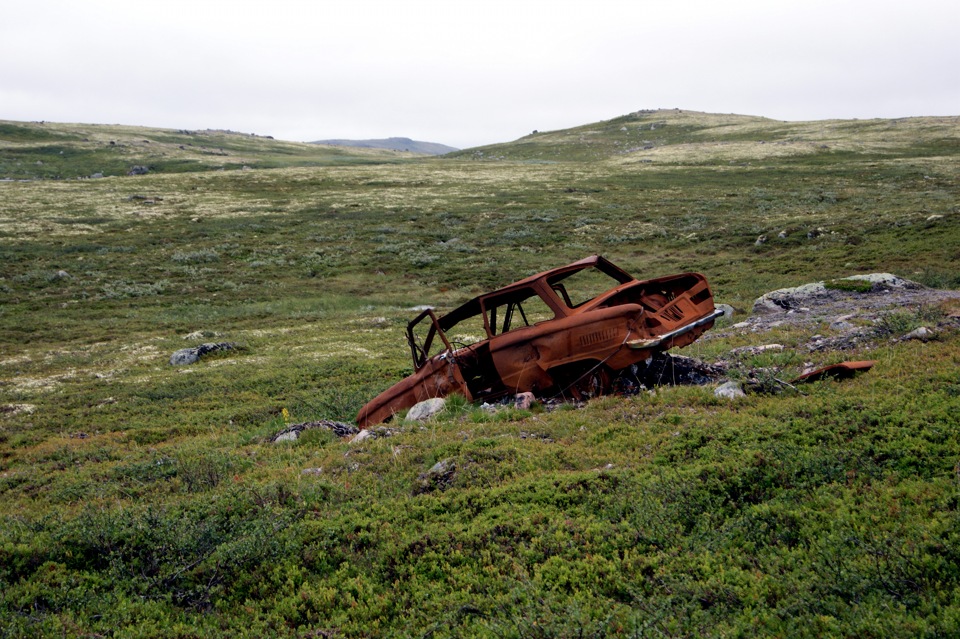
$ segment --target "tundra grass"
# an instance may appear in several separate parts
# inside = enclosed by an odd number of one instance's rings
[[[581,410],[509,412],[494,420],[466,405],[426,424],[399,425],[395,435],[354,445],[314,430],[296,442],[275,444],[269,439],[289,424],[320,419],[350,420],[365,401],[411,371],[402,330],[418,304],[446,310],[482,291],[589,254],[602,253],[641,278],[688,270],[706,273],[718,300],[747,313],[755,297],[775,288],[881,270],[949,289],[960,286],[960,219],[955,146],[941,134],[865,149],[863,138],[895,127],[832,125],[843,153],[759,154],[747,166],[682,150],[669,162],[607,151],[601,161],[443,158],[382,164],[172,173],[98,179],[0,182],[0,625],[4,636],[570,637],[575,636],[953,636],[960,625],[958,541],[960,337],[947,329],[930,343],[881,341],[855,352],[763,354],[752,363],[796,374],[808,360],[876,359],[875,369],[850,381],[816,383],[804,392],[721,401],[707,388],[667,388],[629,398],[601,398]],[[682,353],[708,359],[762,339],[800,348],[811,336],[784,325],[768,335],[739,335],[699,341]],[[236,345],[187,368],[168,365],[172,351],[212,340]],[[887,320],[891,338],[957,309],[904,309]],[[730,120],[722,130],[732,144],[763,124]],[[24,143],[67,144],[56,135],[0,130]],[[699,129],[690,121],[670,144],[696,144]],[[779,129],[764,130],[763,147],[783,138]],[[428,471],[441,460],[453,471],[439,478]]]

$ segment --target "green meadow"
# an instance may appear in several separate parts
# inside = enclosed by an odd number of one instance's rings
[[[791,123],[745,116],[654,110],[440,157],[291,143],[247,134],[0,121],[0,637],[47,637],[946,637],[960,635],[960,338],[948,320],[960,303],[891,309],[887,336],[842,353],[802,351],[814,329],[786,324],[761,334],[725,330],[680,352],[712,362],[736,347],[777,342],[788,348],[755,361],[791,379],[804,365],[873,358],[874,370],[850,380],[732,402],[714,397],[712,387],[660,387],[633,397],[601,397],[580,408],[486,413],[457,399],[433,422],[391,424],[394,434],[353,444],[318,429],[283,444],[270,439],[291,424],[322,419],[351,421],[365,401],[413,371],[403,331],[418,304],[446,311],[484,290],[599,252],[641,279],[690,270],[706,274],[716,299],[748,318],[755,298],[774,289],[861,273],[888,272],[940,289],[960,289],[960,117]],[[173,351],[207,341],[237,345],[184,368],[168,364]],[[895,340],[911,327],[943,324],[930,342]],[[427,472],[441,460],[454,470],[439,480]]]

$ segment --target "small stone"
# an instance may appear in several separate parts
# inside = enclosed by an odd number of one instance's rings
[[[922,326],[903,336],[901,339],[905,341],[908,340],[917,340],[926,342],[936,337],[936,332],[924,326]]]
[[[784,346],[781,344],[770,344],[754,346],[748,346],[736,348],[730,351],[730,355],[744,355],[748,356],[755,355],[766,352],[780,352],[784,350]]]
[[[318,467],[316,468],[306,468],[301,471],[301,475],[320,475],[324,472],[322,467]]]
[[[716,304],[715,307],[717,310],[721,310],[724,318],[732,318],[735,314],[735,309],[731,305],[727,304]]]
[[[352,439],[348,442],[352,445],[358,444],[368,439],[375,438],[370,430],[362,430],[352,437]]]
[[[519,410],[529,410],[535,402],[535,395],[531,392],[525,392],[515,395],[514,407]]]
[[[745,397],[745,394],[739,382],[732,382],[727,382],[717,387],[714,392],[716,397],[731,399],[732,400]]]
[[[299,432],[294,430],[280,434],[274,439],[274,443],[286,442],[291,441],[296,441],[299,437]]]
[[[456,462],[452,459],[447,458],[439,461],[435,464],[426,472],[419,475],[417,483],[414,489],[414,494],[420,494],[432,491],[438,489],[442,490],[448,487],[453,481],[457,469]]]
[[[431,398],[414,405],[408,412],[406,417],[406,421],[424,421],[435,415],[443,410],[446,402],[444,398]]]

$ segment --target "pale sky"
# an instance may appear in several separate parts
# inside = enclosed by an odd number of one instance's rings
[[[179,129],[220,128],[296,141],[400,136],[464,148],[516,139],[535,130],[554,130],[605,120],[642,109],[671,108],[765,116],[785,120],[960,115],[960,3],[955,0],[480,0],[310,0],[83,0],[3,0],[0,17],[0,119],[138,125]]]

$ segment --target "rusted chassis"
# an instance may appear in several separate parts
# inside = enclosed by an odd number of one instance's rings
[[[713,325],[720,312],[715,310],[713,298],[704,276],[690,273],[639,281],[598,255],[563,267],[541,273],[470,301],[440,318],[427,309],[410,323],[407,332],[417,371],[374,398],[358,413],[357,424],[362,428],[388,420],[396,413],[426,399],[460,393],[470,401],[493,400],[506,395],[530,391],[541,397],[563,395],[576,398],[604,391],[615,372],[645,361],[657,352],[690,344]],[[532,290],[555,314],[554,318],[498,333],[497,307],[511,313],[510,299],[520,300]],[[563,277],[592,267],[613,278],[614,287],[574,307],[562,285]],[[468,318],[481,318],[487,339],[466,346],[450,342],[445,332]],[[418,341],[414,330],[427,326],[425,341]],[[430,357],[431,346],[440,351]]]

